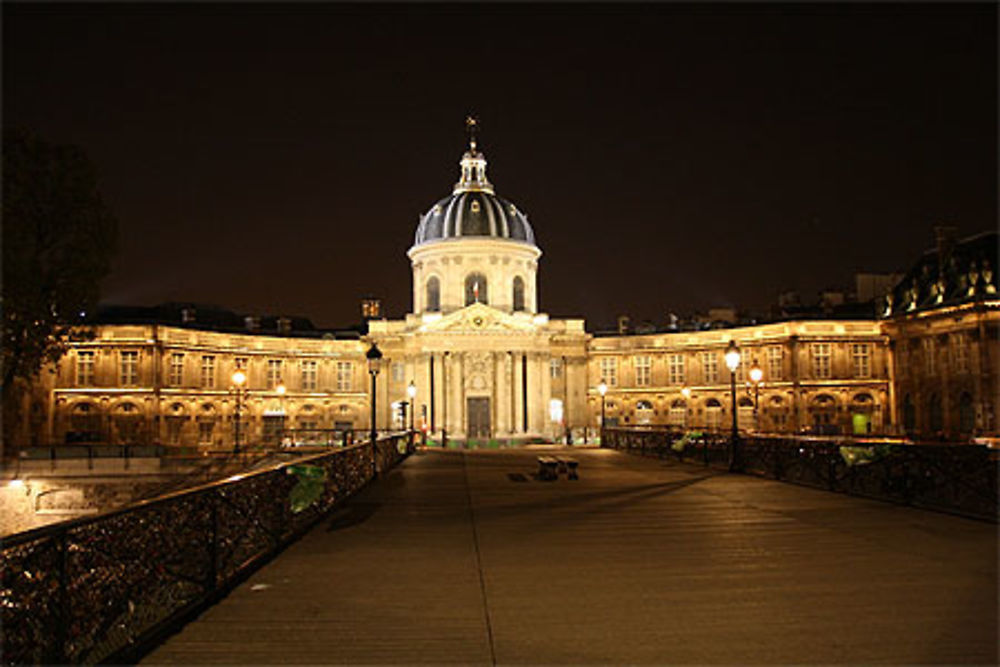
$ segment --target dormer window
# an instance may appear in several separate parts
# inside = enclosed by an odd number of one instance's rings
[[[479,213],[480,211],[480,205],[478,201],[473,201],[471,204],[470,209],[472,213]]]

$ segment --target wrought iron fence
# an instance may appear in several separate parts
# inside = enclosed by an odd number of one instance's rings
[[[980,445],[912,444],[891,443],[876,439],[800,438],[789,436],[741,435],[744,469],[746,473],[808,486],[994,521],[998,520],[998,476],[1000,472],[1000,452]],[[730,457],[730,438],[728,434],[687,432],[666,428],[605,428],[603,446],[634,454],[708,465],[727,465]]]
[[[372,446],[365,443],[312,456],[165,496],[105,514],[30,531],[5,539],[2,548],[2,661],[8,664],[28,664],[121,662],[133,659],[155,638],[217,598],[323,517],[331,508],[372,480]],[[407,433],[378,439],[375,456],[379,471],[389,470],[413,449]]]

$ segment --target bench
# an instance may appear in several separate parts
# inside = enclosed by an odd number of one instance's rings
[[[539,456],[537,459],[539,466],[538,477],[542,480],[549,481],[558,479],[558,469],[559,461],[555,457],[547,456]]]
[[[547,481],[557,480],[560,474],[566,474],[568,479],[573,480],[578,479],[578,462],[574,459],[565,457],[539,456],[537,459],[539,465],[538,478]]]

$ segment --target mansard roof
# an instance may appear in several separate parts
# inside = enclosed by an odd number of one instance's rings
[[[925,252],[884,300],[879,313],[882,318],[892,317],[975,301],[984,298],[997,298],[998,231],[988,231],[951,243],[941,243],[938,247]]]

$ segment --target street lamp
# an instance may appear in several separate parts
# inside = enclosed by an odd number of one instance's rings
[[[732,338],[725,353],[725,363],[731,374],[732,421],[731,438],[731,452],[729,466],[730,472],[741,472],[743,466],[739,438],[737,419],[736,394],[735,378],[737,369],[740,363],[740,352]]]
[[[240,455],[240,433],[242,405],[245,395],[246,390],[244,386],[247,380],[247,375],[240,369],[238,368],[232,373],[231,380],[233,384],[232,392],[235,397],[234,445],[233,455]]]
[[[600,433],[601,445],[603,448],[604,442],[603,433],[605,421],[605,413],[606,409],[605,400],[605,396],[607,392],[608,386],[603,380],[598,386],[598,391],[601,397],[601,410]]]
[[[754,386],[754,428],[759,431],[759,389],[763,375],[764,374],[755,357],[752,363],[751,367],[749,371],[749,376]]]
[[[285,436],[286,419],[285,410],[284,399],[287,389],[281,378],[278,378],[278,382],[274,389],[274,390],[279,397],[279,405],[281,412],[281,427],[278,436],[278,444],[280,448],[284,442]]]
[[[417,393],[417,389],[412,379],[407,388],[407,394],[410,400],[410,431],[414,432],[414,416],[416,404],[415,403],[415,398]]]
[[[366,354],[369,372],[371,376],[371,403],[370,426],[370,440],[372,448],[372,465],[373,477],[377,475],[377,453],[376,440],[377,436],[376,425],[376,378],[379,372],[382,358],[382,353],[378,348],[374,341]]]

